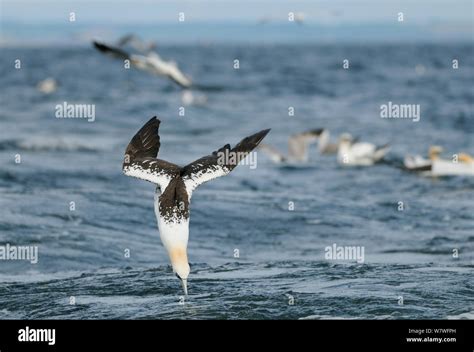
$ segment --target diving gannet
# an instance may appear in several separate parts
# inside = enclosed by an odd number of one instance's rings
[[[157,158],[160,146],[160,139],[158,132],[160,121],[155,115],[133,137],[126,149],[123,166],[123,171],[125,175],[148,181],[156,185],[154,207],[161,240],[168,253],[174,273],[181,281],[185,295],[187,295],[187,281],[190,270],[187,254],[187,248],[189,233],[190,202],[194,190],[200,185],[211,180],[228,174],[260,143],[270,130],[264,130],[243,139],[233,149],[227,144],[210,155],[201,158],[183,167],[174,164]]]

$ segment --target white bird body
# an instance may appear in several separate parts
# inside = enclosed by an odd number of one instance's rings
[[[470,176],[474,176],[474,163],[462,162],[454,162],[451,160],[439,159],[432,162],[431,176],[451,176],[449,175],[457,176],[461,176],[465,175]]]
[[[154,52],[150,52],[147,56],[141,55],[131,55],[130,58],[132,63],[137,68],[157,75],[169,77],[180,85],[184,87],[190,87],[192,84],[191,80],[182,73],[179,69],[174,61],[166,61],[162,60],[160,56]]]
[[[159,229],[160,237],[165,248],[167,249],[168,253],[176,249],[183,248],[187,248],[187,245],[189,237],[189,219],[184,219],[179,221],[171,222],[164,221],[164,218],[160,214],[160,201],[161,191],[159,186],[155,191],[154,206],[155,214],[157,221],[157,225]],[[166,185],[163,186],[166,188]]]
[[[173,269],[176,273],[180,273],[180,278],[187,280],[186,272],[189,273],[189,268],[187,254],[187,248],[189,237],[189,219],[180,219],[179,221],[171,222],[166,221],[160,214],[160,202],[159,198],[161,194],[160,188],[158,186],[155,194],[154,209],[161,241],[169,256],[172,264],[173,262]],[[187,294],[187,286],[183,286],[185,289],[185,294]]]
[[[364,142],[357,142],[352,144],[351,137],[347,136],[343,136],[339,145],[338,153],[337,158],[338,162],[343,165],[366,166],[370,166],[379,161],[384,157],[388,150],[388,146],[384,146],[379,148],[374,145],[375,144]]]

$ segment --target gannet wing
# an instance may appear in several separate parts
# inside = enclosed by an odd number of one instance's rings
[[[96,49],[102,53],[117,58],[125,60],[126,59],[130,59],[130,54],[120,48],[111,46],[97,41],[93,41],[93,44]]]
[[[155,116],[148,121],[134,136],[126,148],[123,166],[122,168],[125,175],[148,181],[158,185],[163,189],[167,186],[173,177],[179,175],[180,168],[176,165],[156,158],[158,154],[160,146],[160,138],[158,134],[160,120]]]
[[[384,158],[384,157],[388,152],[390,149],[390,145],[388,144],[384,144],[386,145],[379,146],[375,146],[374,156],[374,160],[377,161],[378,161]]]
[[[187,165],[182,169],[181,176],[184,182],[190,198],[192,193],[199,185],[214,179],[226,175],[232,171],[251,151],[257,147],[270,130],[266,129],[243,139],[232,149],[229,144],[224,146],[210,155],[201,158]]]
[[[126,45],[136,40],[140,40],[133,34],[129,33],[121,37],[117,40],[117,46],[121,47]]]
[[[179,85],[184,88],[188,88],[192,86],[192,81],[180,70],[175,62],[168,62],[166,67],[167,71],[167,77],[172,80]]]

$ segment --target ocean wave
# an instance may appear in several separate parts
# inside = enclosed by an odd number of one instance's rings
[[[472,312],[467,312],[456,315],[448,315],[447,318],[449,320],[474,320],[474,311],[470,311]]]
[[[339,316],[321,315],[308,315],[310,316],[306,316],[298,318],[298,320],[350,320],[365,319],[362,317],[347,317]]]
[[[89,137],[79,138],[75,136],[63,136],[59,138],[55,136],[49,136],[47,137],[39,137],[23,139],[7,140],[0,141],[0,151],[8,151],[12,150],[17,151],[35,151],[39,152],[48,151],[62,151],[69,152],[73,151],[84,152],[97,152],[107,150],[110,145],[107,145],[103,140],[97,139],[91,140]]]

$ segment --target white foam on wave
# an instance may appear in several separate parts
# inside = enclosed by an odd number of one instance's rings
[[[323,315],[308,315],[310,316],[302,317],[298,318],[298,320],[351,320],[364,319],[362,318],[352,318],[335,316]]]
[[[474,311],[472,311],[470,312],[462,313],[458,315],[453,315],[447,316],[447,319],[450,320],[474,320]]]
[[[302,317],[298,318],[298,320],[363,320],[368,318],[362,317],[343,317],[339,316],[319,315],[308,315],[310,316]],[[374,318],[369,318],[372,319],[381,319],[379,320],[393,319],[393,317],[389,315],[381,315]]]
[[[75,151],[79,150],[88,151],[98,151],[111,150],[116,143],[112,140],[100,137],[90,137],[90,136],[82,138],[71,135],[61,135],[61,137],[55,136],[39,136],[17,141],[16,144],[20,149],[30,151]]]

